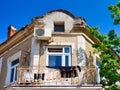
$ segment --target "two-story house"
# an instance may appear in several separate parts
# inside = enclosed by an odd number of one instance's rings
[[[37,17],[33,18],[31,23],[22,28],[18,31],[15,30],[17,29],[13,26],[9,26],[8,29],[8,39],[0,45],[0,79],[0,90],[43,90],[56,89],[60,90],[62,89],[69,90],[67,89],[82,90],[102,90],[102,88],[100,84],[99,67],[99,55],[95,54],[92,45],[99,42],[94,36],[91,37],[90,33],[87,28],[86,21],[84,18],[80,17],[76,17],[71,13],[65,10],[53,10],[44,15],[45,16]]]

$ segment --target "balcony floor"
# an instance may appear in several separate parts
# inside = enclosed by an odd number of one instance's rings
[[[69,90],[73,90],[71,89],[76,90],[102,90],[102,88],[101,84],[93,84],[95,85],[91,84],[86,84],[88,85],[12,85],[12,88],[15,90],[41,90],[39,89],[44,90],[48,90],[49,87],[49,90],[57,89],[58,90],[64,90],[62,89]]]

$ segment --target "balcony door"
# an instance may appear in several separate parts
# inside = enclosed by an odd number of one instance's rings
[[[51,74],[50,76],[54,78],[55,78],[55,76],[57,81],[55,81],[59,84],[62,84],[63,82],[68,84],[71,83],[71,78],[67,78],[67,80],[65,81],[59,81],[58,77],[59,78],[63,78],[60,76],[58,76],[62,74],[59,72],[62,72],[58,69],[56,68],[63,67],[67,67],[71,66],[71,47],[69,46],[49,46],[46,51],[47,54],[46,57],[47,55],[46,60],[46,66],[51,67],[55,67],[53,68],[49,68],[49,70],[45,72]],[[49,78],[49,75],[48,76]]]

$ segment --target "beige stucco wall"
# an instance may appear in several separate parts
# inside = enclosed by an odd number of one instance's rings
[[[84,39],[80,39],[82,40],[86,43],[84,44],[86,45],[81,45],[81,49],[82,47],[83,46],[85,47],[85,52],[87,55],[87,61],[85,62],[89,62],[93,63],[88,65],[90,66],[94,64],[95,67],[95,57],[94,50],[92,46],[92,42],[88,41],[88,39],[87,39],[82,35],[71,35],[67,34],[69,35],[66,35],[62,34],[64,35],[55,34],[54,36],[53,34],[52,41],[53,42],[48,43],[50,42],[46,42],[44,41],[39,43],[41,43],[40,46],[40,58],[39,62],[40,60],[39,64],[40,68],[42,66],[45,70],[46,66],[46,61],[47,57],[46,56],[46,47],[51,46],[65,46],[63,45],[67,46],[71,46],[72,51],[71,54],[71,58],[72,66],[77,66],[78,64],[78,55],[77,57],[78,49],[78,36],[80,36],[85,39],[83,40]],[[76,78],[72,78],[72,83],[74,83],[78,82],[78,77],[74,77]],[[93,72],[94,75],[93,76],[95,80],[95,72]],[[93,83],[97,82],[95,81],[93,82],[91,83]],[[85,68],[81,69],[84,70],[84,69]]]
[[[25,50],[26,51],[30,51],[31,47],[31,37],[27,39],[24,41],[20,41],[23,43],[21,43],[15,47],[12,48],[8,50],[9,51],[1,56],[3,59],[1,71],[0,80],[0,90],[3,90],[4,85],[5,85],[7,74],[7,67],[8,69],[7,62],[8,58],[11,57],[11,56],[19,51],[23,52],[22,53],[20,59],[20,66],[24,65],[24,66],[28,65],[28,60],[25,64],[24,61],[24,56],[26,56]],[[27,56],[27,60],[28,58],[30,60],[29,56]]]
[[[54,30],[54,23],[57,22],[64,22],[65,28],[65,32],[70,32],[72,30],[73,26],[73,18],[66,14],[61,12],[54,12],[52,13],[51,13],[45,16],[43,20],[44,20],[45,26],[45,30],[48,31],[45,33],[49,33],[47,32],[50,31],[53,32]]]
[[[46,41],[40,41],[40,51],[39,66],[46,67],[46,62],[47,64],[46,59],[47,59],[46,54],[46,47],[49,46],[61,46],[66,45],[67,47],[67,45],[71,46],[72,51],[71,54],[71,60],[72,66],[76,66],[78,65],[86,66],[84,65],[83,65],[84,61],[81,64],[78,64],[78,51],[80,48],[84,50],[87,55],[86,60],[88,60],[88,61],[90,60],[94,61],[93,58],[94,60],[93,50],[94,52],[91,41],[94,42],[91,40],[90,42],[87,36],[85,37],[83,33],[81,32],[77,32],[77,34],[75,33],[73,29],[74,23],[74,18],[62,12],[53,12],[51,13],[50,13],[46,15],[42,18],[41,19],[44,23],[45,36],[51,36],[51,38],[50,42]],[[56,23],[57,22],[64,22],[65,32],[54,32],[54,23]],[[79,28],[79,31],[81,31],[80,29],[82,28]],[[87,61],[85,61],[86,63]]]
[[[76,66],[77,64],[77,58],[76,54],[77,50],[76,46],[77,44],[77,40],[76,36],[70,36],[60,35],[56,35],[58,36],[53,36],[52,39],[53,39],[51,43],[43,42],[42,43],[40,47],[42,48],[40,49],[41,51],[40,55],[41,53],[40,58],[40,66],[46,66],[46,50],[44,48],[48,46],[71,46],[72,51],[71,54],[72,55],[71,58],[72,62],[72,66]]]
[[[63,33],[67,33],[72,31],[73,27],[73,25],[74,19],[70,16],[62,12],[51,12],[53,13],[46,14],[42,19],[38,20],[39,21],[41,21],[42,20],[44,23],[45,36],[49,36],[52,37],[52,42],[48,43],[49,42],[41,41],[40,44],[40,65],[38,66],[45,66],[46,64],[46,55],[45,46],[52,45],[71,45],[72,47],[72,60],[73,58],[76,59],[75,61],[76,61],[78,60],[74,57],[76,57],[75,54],[75,46],[76,48],[75,44],[76,45],[75,41],[76,43],[76,38],[71,36],[59,35],[58,34],[54,35],[53,36],[54,30],[54,23],[59,22],[64,22],[65,32]],[[76,62],[72,62],[72,63],[74,66]]]
[[[94,45],[89,41],[86,39],[85,43],[86,47],[87,60],[87,62],[91,62],[92,60],[94,67],[96,64],[96,54],[94,52],[95,49],[91,46]]]

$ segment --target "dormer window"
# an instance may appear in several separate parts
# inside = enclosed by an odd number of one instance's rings
[[[65,30],[64,26],[64,22],[55,22],[54,25],[54,32],[64,32]]]

